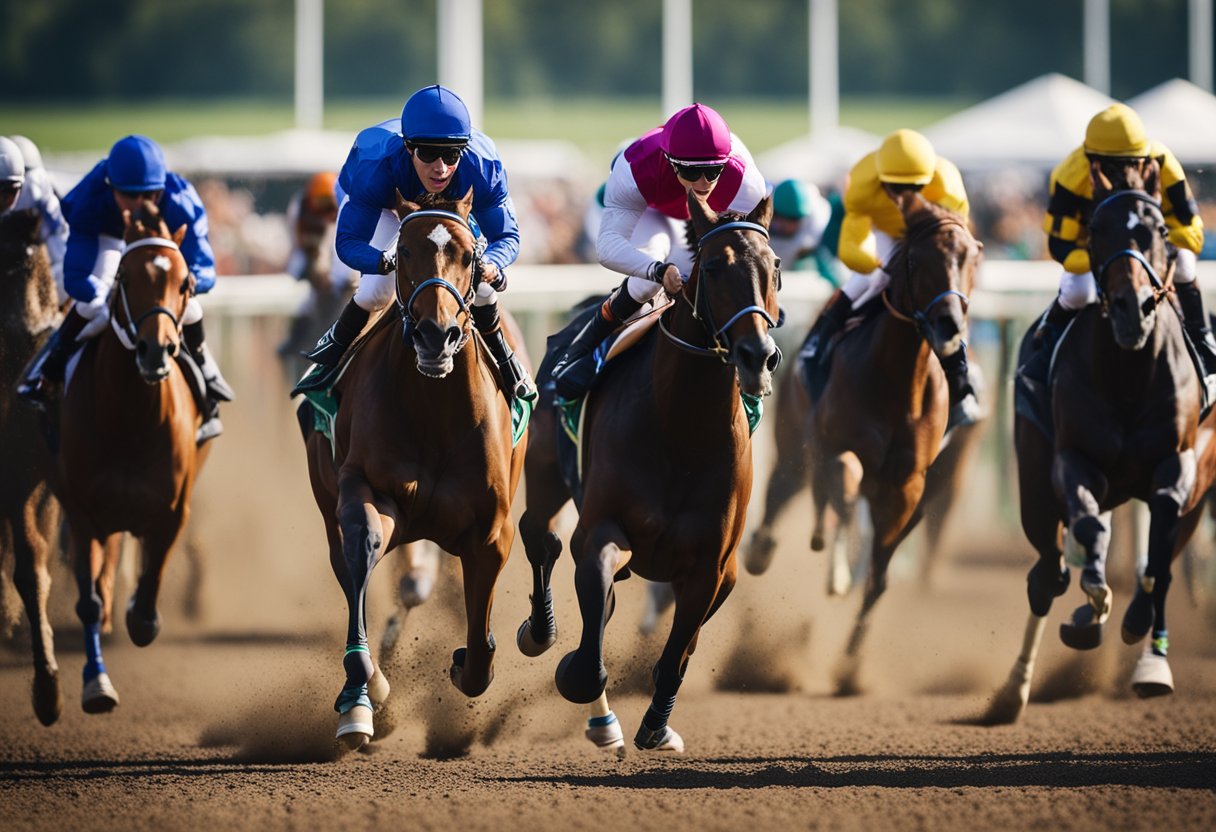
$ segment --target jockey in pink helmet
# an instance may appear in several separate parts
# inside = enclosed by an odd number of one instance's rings
[[[749,214],[766,195],[766,184],[746,147],[715,110],[699,103],[677,111],[667,122],[638,138],[613,160],[604,195],[604,206],[597,242],[597,255],[602,265],[627,276],[554,365],[553,376],[558,397],[569,401],[584,395],[594,377],[592,362],[578,362],[664,288],[670,296],[680,291],[691,270],[694,255],[685,242],[685,222],[689,217],[687,200],[690,190],[702,196],[715,212],[735,211]]]

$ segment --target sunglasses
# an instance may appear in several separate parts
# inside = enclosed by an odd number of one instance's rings
[[[672,166],[679,177],[689,182],[696,182],[700,177],[704,176],[708,182],[714,182],[720,177],[724,169],[724,164],[687,164],[675,161],[671,161]]]
[[[22,184],[13,182],[0,182],[0,194],[10,194],[19,192],[22,188]]]
[[[408,149],[424,164],[434,163],[438,159],[442,159],[445,165],[451,166],[457,164],[461,157],[463,150],[463,146],[441,146],[419,145],[406,145]]]

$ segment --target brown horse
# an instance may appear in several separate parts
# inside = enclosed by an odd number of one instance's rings
[[[701,628],[727,598],[736,580],[735,551],[741,537],[751,488],[752,467],[749,423],[739,394],[768,395],[779,353],[768,331],[779,318],[777,299],[779,272],[766,238],[772,200],[766,198],[750,215],[716,214],[690,191],[691,222],[698,243],[694,270],[683,292],[640,343],[610,362],[584,406],[582,504],[571,547],[576,562],[575,583],[583,624],[581,645],[562,659],[556,671],[557,688],[568,701],[594,704],[587,736],[603,748],[623,748],[621,729],[607,705],[602,636],[614,605],[613,581],[634,572],[647,579],[672,583],[676,598],[674,620],[665,648],[654,668],[655,694],[634,740],[639,749],[683,749],[682,739],[666,724]],[[555,516],[571,495],[560,478],[551,446],[556,431],[528,457],[528,507],[519,524],[534,577],[532,613],[516,638],[524,654],[538,655],[557,639],[548,580],[562,544],[553,529]]]
[[[1151,631],[1153,635],[1133,672],[1133,687],[1142,697],[1171,693],[1174,685],[1166,656],[1168,644],[1165,609],[1173,559],[1185,547],[1201,518],[1204,494],[1212,487],[1216,458],[1212,416],[1200,423],[1201,382],[1190,355],[1178,310],[1168,301],[1173,271],[1166,244],[1166,227],[1158,198],[1159,174],[1155,162],[1142,174],[1133,170],[1118,191],[1100,167],[1095,167],[1095,206],[1088,227],[1088,245],[1100,302],[1079,312],[1056,351],[1051,374],[1051,437],[1019,411],[1015,424],[1023,530],[1040,557],[1028,576],[1029,615],[1021,652],[1004,688],[995,697],[986,720],[997,723],[1014,723],[1025,709],[1039,644],[1053,600],[1067,590],[1070,575],[1063,558],[1063,532],[1066,525],[1086,556],[1080,584],[1087,600],[1059,630],[1065,643],[1080,650],[1098,646],[1114,600],[1104,570],[1110,535],[1109,512],[1133,497],[1149,505],[1148,564],[1122,622],[1123,641],[1135,645]],[[1030,332],[1021,346],[1023,362],[1030,354]]]
[[[405,321],[404,336],[394,309],[374,326],[333,390],[340,399],[332,445],[318,432],[307,439],[310,476],[315,499],[325,522],[332,568],[345,594],[349,608],[344,685],[334,707],[339,713],[337,736],[350,747],[360,747],[374,736],[372,709],[388,695],[388,685],[369,653],[365,618],[365,597],[371,573],[383,554],[402,543],[427,539],[462,559],[468,643],[454,653],[449,675],[454,685],[469,697],[480,695],[492,681],[495,642],[489,628],[494,586],[509,554],[515,533],[508,509],[523,467],[526,435],[513,447],[511,411],[499,390],[495,366],[473,331],[471,305],[474,293],[476,244],[468,222],[472,190],[460,201],[424,196],[421,205],[398,199],[398,308]]]
[[[898,545],[921,519],[928,474],[942,447],[949,409],[944,375],[937,359],[963,348],[967,330],[966,309],[982,249],[962,218],[910,191],[897,199],[907,230],[886,267],[892,281],[882,296],[885,307],[834,348],[829,380],[808,413],[810,462],[814,514],[813,549],[822,549],[829,536],[851,523],[859,494],[869,502],[873,528],[869,575],[861,608],[837,675],[838,691],[849,694],[859,689],[860,653],[872,608],[886,589],[888,564]]]
[[[53,725],[62,711],[62,699],[47,606],[51,580],[49,565],[59,524],[59,507],[45,479],[50,466],[48,449],[41,439],[35,411],[19,403],[13,392],[24,366],[49,335],[58,319],[55,284],[45,246],[40,241],[38,216],[32,211],[9,211],[0,218],[0,472],[0,565],[12,559],[13,581],[23,603],[29,624],[34,663],[33,704],[36,717],[45,725]]]
[[[790,503],[809,483],[811,462],[811,404],[809,392],[799,373],[788,371],[777,385],[773,418],[775,445],[774,461],[766,489],[763,514],[745,548],[744,565],[749,573],[760,576],[770,568],[778,543],[774,530],[779,517]],[[982,421],[955,428],[926,474],[925,489],[922,500],[925,532],[925,553],[920,570],[922,586],[928,588],[942,547],[948,522],[983,430]],[[834,523],[827,541],[822,534],[811,542],[812,549],[830,548],[827,587],[828,595],[843,595],[851,589],[858,564],[850,562],[865,541],[867,530],[859,528],[859,517],[855,514],[851,523]],[[973,387],[981,390],[983,382],[978,363],[971,363]]]
[[[112,605],[112,564],[107,566],[104,549],[126,530],[142,540],[143,568],[125,615],[128,634],[135,645],[146,646],[156,638],[160,627],[157,600],[167,556],[188,519],[192,489],[207,452],[195,444],[201,416],[191,388],[176,360],[181,348],[181,320],[194,283],[179,247],[186,231],[184,225],[171,235],[155,204],[147,201],[135,215],[125,213],[124,248],[110,299],[110,327],[85,347],[58,409],[60,445],[55,474],[56,491],[68,520],[80,599],[76,608],[85,631],[86,659],[82,704],[86,713],[108,712],[118,704],[118,695],[106,672],[99,641],[105,612]]]

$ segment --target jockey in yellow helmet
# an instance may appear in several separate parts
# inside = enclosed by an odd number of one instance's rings
[[[822,352],[822,348],[841,327],[854,308],[883,292],[891,279],[882,267],[907,229],[893,195],[906,190],[918,190],[923,198],[967,218],[970,206],[959,170],[950,162],[936,154],[929,140],[913,130],[900,129],[886,136],[878,150],[862,158],[850,171],[844,199],[844,213],[837,256],[852,272],[849,280],[819,316],[803,351],[804,360],[815,360]],[[966,346],[943,361],[951,400],[950,427],[976,422],[980,408],[968,378]]]
[[[1168,241],[1176,250],[1174,282],[1187,330],[1199,351],[1209,375],[1216,367],[1216,342],[1208,328],[1196,276],[1197,253],[1203,248],[1203,226],[1196,203],[1179,162],[1165,146],[1148,138],[1140,116],[1124,104],[1113,104],[1095,115],[1088,124],[1083,145],[1073,150],[1051,173],[1048,206],[1044,222],[1050,255],[1064,267],[1058,296],[1041,320],[1035,335],[1037,350],[1021,371],[1023,376],[1045,385],[1052,351],[1060,334],[1079,309],[1097,301],[1097,287],[1087,248],[1088,222],[1093,210],[1094,168],[1144,166],[1155,160],[1160,169],[1161,205],[1168,229]]]

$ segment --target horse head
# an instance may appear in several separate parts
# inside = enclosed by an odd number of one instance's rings
[[[1115,340],[1122,349],[1138,350],[1145,346],[1155,326],[1157,305],[1167,292],[1169,260],[1166,247],[1167,231],[1159,199],[1159,166],[1155,160],[1140,162],[1125,160],[1121,168],[1112,168],[1110,162],[1092,162],[1095,207],[1088,225],[1088,246],[1103,315],[1110,319]]]
[[[905,220],[906,232],[885,268],[891,278],[889,292],[891,308],[904,309],[916,323],[922,335],[939,358],[951,356],[961,348],[966,337],[968,298],[973,286],[983,247],[971,234],[965,219],[943,207],[928,201],[915,191],[906,191],[897,195],[897,204]]]
[[[768,329],[777,327],[780,314],[777,295],[780,284],[779,262],[768,244],[768,226],[772,218],[772,199],[766,196],[749,215],[731,213],[717,214],[693,190],[688,195],[691,222],[697,241],[695,267],[683,294],[691,299],[693,315],[701,323],[714,345],[712,349],[722,360],[735,366],[741,391],[753,395],[768,395],[772,388],[772,375],[782,357]]]
[[[471,325],[471,304],[475,290],[474,277],[477,254],[476,240],[469,224],[473,193],[471,187],[462,199],[455,201],[437,194],[427,194],[417,203],[406,201],[397,193],[397,212],[401,220],[397,243],[397,297],[406,322],[407,341],[412,340],[418,370],[426,376],[443,377],[452,371],[456,354],[468,339]]]
[[[124,211],[124,248],[116,276],[110,314],[120,338],[126,347],[135,351],[137,367],[142,378],[150,384],[162,383],[170,374],[170,361],[180,350],[182,319],[195,284],[179,248],[187,229],[184,225],[171,234],[156,205],[146,200],[136,212]]]

